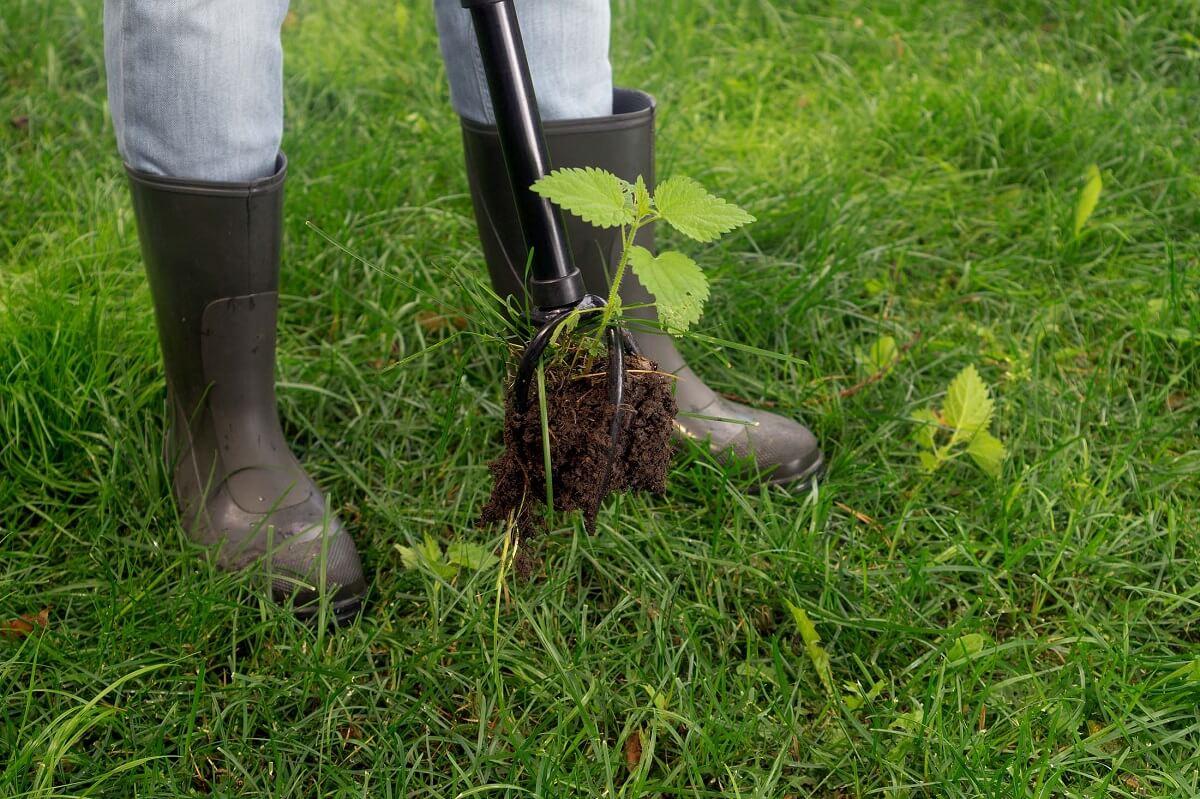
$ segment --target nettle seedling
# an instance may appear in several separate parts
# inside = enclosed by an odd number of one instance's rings
[[[988,431],[994,414],[994,403],[989,390],[973,365],[968,365],[950,383],[941,411],[931,408],[921,409],[912,415],[911,419],[920,424],[914,436],[921,449],[918,454],[922,468],[931,473],[965,453],[979,468],[992,477],[999,477],[1007,451],[1001,440]]]
[[[593,531],[599,506],[608,494],[620,491],[664,492],[676,411],[672,376],[657,371],[657,365],[635,353],[623,359],[621,412],[616,415],[606,382],[614,362],[596,358],[606,350],[602,340],[611,326],[625,318],[619,289],[631,269],[653,298],[661,326],[668,334],[681,335],[699,320],[709,295],[708,281],[695,260],[673,249],[655,254],[635,243],[638,232],[661,220],[695,241],[709,242],[755,219],[742,209],[709,193],[698,182],[682,176],[664,180],[652,194],[642,176],[630,183],[609,172],[591,167],[558,169],[534,183],[531,190],[598,228],[620,229],[622,255],[611,271],[611,283],[603,309],[575,310],[552,333],[550,357],[537,368],[537,401],[515,402],[515,388],[509,391],[504,426],[505,451],[491,464],[493,491],[480,516],[480,522],[514,524],[520,539],[540,531],[545,524],[538,506],[560,511],[582,510],[586,528]],[[516,560],[517,569],[527,573],[534,566],[525,547]],[[583,322],[594,326],[595,336],[584,333]]]
[[[685,254],[670,249],[656,254],[634,243],[638,232],[649,224],[662,220],[692,240],[708,243],[756,219],[734,204],[711,194],[692,178],[677,176],[663,181],[652,195],[641,175],[632,184],[607,171],[590,167],[559,169],[533,184],[532,190],[597,228],[621,228],[623,245],[621,257],[614,271],[599,330],[620,317],[622,307],[619,291],[627,269],[631,268],[654,299],[660,322],[669,333],[680,335],[699,320],[709,296],[708,281],[698,264]]]

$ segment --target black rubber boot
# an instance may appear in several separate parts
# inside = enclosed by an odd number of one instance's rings
[[[825,462],[815,437],[806,427],[792,420],[725,399],[710,389],[685,363],[670,336],[654,333],[634,332],[639,348],[663,370],[677,374],[677,400],[681,415],[675,420],[679,433],[708,443],[718,453],[752,458],[771,483],[805,484],[820,473]],[[654,99],[644,92],[616,89],[613,116],[543,123],[553,167],[601,167],[630,182],[641,174],[652,189],[654,184]],[[494,288],[501,297],[516,296],[521,307],[526,305],[523,282],[526,252],[495,127],[462,120],[468,177],[482,244]],[[590,291],[602,296],[607,294],[608,276],[620,257],[621,240],[619,229],[598,229],[569,214],[564,215],[572,252]],[[647,303],[653,300],[631,272],[626,273],[621,292],[624,305]],[[654,231],[651,226],[639,232],[638,244],[654,250]],[[655,319],[653,307],[628,312]],[[742,423],[703,419],[696,416],[736,419]]]
[[[170,416],[165,452],[183,522],[193,541],[216,547],[219,566],[234,571],[261,564],[277,602],[293,601],[298,614],[308,618],[317,612],[323,589],[336,620],[343,621],[357,613],[366,586],[354,543],[287,445],[277,416],[274,375],[285,158],[281,155],[274,176],[247,183],[208,183],[160,177],[128,169],[142,250],[153,298],[166,375]]]

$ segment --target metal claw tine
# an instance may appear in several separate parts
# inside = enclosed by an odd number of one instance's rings
[[[538,362],[550,343],[556,330],[575,312],[582,314],[596,314],[603,310],[604,304],[602,300],[592,295],[586,295],[578,305],[570,309],[557,311],[546,319],[524,350],[520,359],[514,385],[516,411],[523,414],[528,406],[527,399],[528,388]]]
[[[523,352],[519,363],[514,388],[516,409],[520,413],[524,413],[528,404],[527,399],[528,389],[535,369],[542,355],[548,346],[555,330],[569,317],[566,313],[555,317],[548,321],[534,336]]]
[[[613,405],[620,406],[623,400],[624,348],[617,327],[609,327],[606,332],[607,346],[609,358],[607,379],[609,399]]]
[[[641,353],[632,334],[626,328],[617,326],[625,354],[634,355],[640,355]]]
[[[608,493],[614,464],[619,454],[624,392],[624,353],[623,330],[616,326],[611,326],[606,331],[607,346],[609,358],[607,368],[607,383],[609,400],[613,407],[613,414],[609,431],[610,443],[601,492],[596,496],[603,498]]]

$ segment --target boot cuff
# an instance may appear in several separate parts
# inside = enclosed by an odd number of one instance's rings
[[[277,156],[274,174],[251,181],[239,182],[215,182],[158,175],[135,169],[126,164],[126,172],[133,183],[147,188],[186,194],[227,197],[246,197],[273,192],[282,186],[286,177],[287,167],[287,159],[281,151]]]
[[[543,121],[543,127],[547,133],[584,133],[617,130],[652,125],[655,116],[656,102],[653,96],[640,90],[615,88],[613,94],[613,115],[567,120]],[[461,118],[464,129],[483,135],[496,135],[496,126],[477,122],[466,118]]]

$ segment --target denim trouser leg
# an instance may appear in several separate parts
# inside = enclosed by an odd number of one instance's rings
[[[205,181],[244,181],[273,175],[282,132],[282,53],[279,30],[287,10],[288,0],[105,0],[104,17],[106,62],[109,103],[121,155],[131,167],[154,174]]]
[[[105,49],[110,108],[121,154],[130,167],[155,174],[206,181],[244,181],[272,175],[283,128],[281,27],[288,0],[104,0]],[[546,120],[610,115],[612,80],[609,59],[609,0],[517,0],[517,8],[540,108]],[[492,113],[469,15],[456,0],[436,0],[438,27],[456,111],[475,121],[492,121]]]
[[[609,0],[514,0],[540,111],[545,120],[572,119],[610,115],[612,111],[612,73],[608,55],[610,27]],[[478,49],[471,23],[470,12],[462,8],[460,0],[435,0],[440,44],[446,66],[454,108],[462,116],[478,122],[492,123],[494,119]]]

